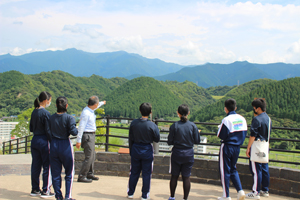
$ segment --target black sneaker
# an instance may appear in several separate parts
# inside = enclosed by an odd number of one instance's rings
[[[54,196],[56,194],[49,192],[50,193],[42,192],[41,192],[41,198],[49,198]]]
[[[63,200],[75,200],[77,199],[70,198],[66,198]]]
[[[39,190],[32,190],[30,196],[40,196],[41,195],[41,191]]]

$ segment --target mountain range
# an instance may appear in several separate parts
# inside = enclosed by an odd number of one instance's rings
[[[15,70],[25,74],[35,74],[48,71],[59,70],[67,72],[75,76],[90,76],[94,74],[107,78],[118,77],[126,77],[135,74],[141,74],[144,76],[148,76],[163,75],[169,73],[175,72],[184,67],[177,64],[169,63],[156,59],[149,59],[136,54],[128,53],[123,51],[100,53],[90,53],[72,48],[62,51],[47,51],[30,53],[18,56],[13,56],[9,54],[3,55],[0,56],[0,72],[4,72],[12,70]]]
[[[182,82],[187,80],[205,88],[213,86],[230,86],[242,84],[253,80],[265,78],[277,80],[282,80],[288,78],[300,76],[300,64],[273,63],[271,64],[260,64],[250,63],[246,61],[239,61],[229,64],[218,64],[208,63],[203,65],[193,66],[184,66],[172,63],[168,63],[158,59],[149,59],[136,54],[128,53],[124,51],[101,53],[90,53],[75,49],[68,49],[63,51],[53,51],[37,52],[26,54],[19,56],[13,56],[9,54],[0,56],[0,73],[12,70],[18,71],[24,74],[34,74],[56,70],[67,72],[75,76],[90,76],[94,74],[106,78],[119,77],[123,77],[130,80],[138,77],[145,76],[153,77],[157,80],[166,81],[166,80]]]

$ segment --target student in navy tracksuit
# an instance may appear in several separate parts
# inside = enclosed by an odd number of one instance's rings
[[[128,186],[127,197],[132,199],[141,171],[142,171],[143,182],[142,191],[142,199],[149,199],[150,185],[153,167],[153,147],[151,143],[155,142],[159,142],[160,138],[160,134],[157,125],[148,119],[148,117],[152,112],[152,106],[148,103],[141,104],[139,109],[142,115],[142,117],[138,119],[132,120],[129,131],[129,144],[131,159],[131,169],[129,181]]]
[[[181,172],[183,183],[184,196],[183,199],[185,200],[187,199],[190,191],[190,179],[191,171],[194,161],[194,155],[193,144],[200,144],[200,136],[199,132],[200,132],[195,124],[189,121],[188,121],[187,117],[190,113],[188,106],[183,104],[178,107],[177,113],[180,119],[180,121],[174,123],[170,128],[168,138],[168,145],[174,145],[172,149],[170,168],[170,172],[172,175],[170,181],[170,195],[169,200],[175,200],[175,192],[178,178]]]
[[[67,114],[68,101],[67,101],[66,97],[58,97],[56,101],[57,113],[53,114],[50,118],[50,126],[52,137],[50,152],[50,156],[51,170],[53,185],[55,192],[55,196],[57,200],[62,200],[63,196],[61,190],[61,177],[62,165],[65,170],[65,183],[66,187],[65,192],[65,200],[72,200],[72,187],[74,176],[74,166],[73,147],[72,143],[69,138],[70,135],[76,136],[78,133],[75,120],[73,116]]]
[[[50,170],[49,156],[50,146],[49,141],[51,140],[51,136],[49,128],[48,121],[50,117],[50,113],[45,108],[51,105],[51,95],[47,92],[44,91],[40,93],[39,97],[35,99],[34,104],[35,108],[32,113],[30,123],[30,132],[33,132],[33,137],[31,143],[31,153],[32,157],[31,174],[31,180],[32,190],[30,195],[33,196],[50,197],[54,195],[54,194],[50,192],[50,188],[52,184]],[[43,185],[42,190],[40,190],[39,181],[40,174],[41,172],[41,168],[43,168]]]
[[[253,118],[250,130],[250,136],[248,145],[246,153],[247,157],[251,157],[250,156],[251,147],[254,141],[259,139],[262,141],[269,141],[268,135],[271,130],[271,126],[272,122],[266,112],[266,103],[264,99],[258,98],[253,101],[252,104],[255,117]],[[249,165],[251,173],[253,176],[253,183],[252,192],[246,194],[246,198],[253,199],[260,199],[260,196],[264,196],[269,197],[269,187],[270,179],[268,163],[259,163],[249,160]]]
[[[245,139],[247,132],[247,124],[245,118],[235,112],[236,108],[236,101],[233,99],[227,99],[225,102],[225,106],[224,111],[226,112],[227,116],[223,119],[218,131],[217,136],[221,139],[221,143],[219,157],[219,164],[221,181],[223,189],[223,193],[222,197],[217,198],[220,200],[230,200],[229,192],[230,178],[232,182],[238,193],[236,199],[241,200],[245,199],[245,194],[242,188],[238,172],[237,173],[236,164],[239,156],[240,150],[240,145],[242,145]]]

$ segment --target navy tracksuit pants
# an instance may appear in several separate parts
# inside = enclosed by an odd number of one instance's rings
[[[142,190],[142,197],[144,198],[148,198],[150,193],[150,185],[153,167],[153,148],[151,144],[148,144],[134,143],[131,149],[131,168],[129,181],[128,188],[128,195],[133,195],[140,175],[141,170],[142,172],[143,183]]]
[[[73,147],[72,142],[68,139],[61,139],[53,138],[51,142],[50,155],[51,171],[52,177],[53,187],[55,191],[55,197],[58,198],[62,198],[61,185],[61,178],[62,166],[64,167],[65,171],[65,179],[66,189],[65,198],[72,198],[72,188],[74,176],[74,168]]]
[[[263,190],[261,191],[269,191],[269,187],[270,179],[268,163],[260,163],[254,162],[249,160],[249,167],[253,177],[253,185],[252,190],[259,193],[261,189]],[[262,185],[262,188],[261,187]]]
[[[31,174],[31,178],[32,190],[39,191],[40,191],[39,183],[39,179],[42,167],[43,169],[43,176],[42,174],[43,180],[43,186],[42,188],[43,192],[50,192],[50,188],[52,184],[50,169],[50,165],[49,158],[50,148],[48,140],[46,135],[34,135],[31,142],[31,153],[32,157]]]
[[[223,188],[223,197],[229,197],[229,193],[230,179],[235,187],[237,191],[238,191],[242,190],[242,186],[240,180],[239,175],[236,168],[236,165],[240,151],[240,146],[233,145],[227,144],[222,143],[220,148],[219,163],[220,173],[222,186]]]

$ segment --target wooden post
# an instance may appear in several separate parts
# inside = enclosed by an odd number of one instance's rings
[[[3,142],[3,156],[5,153],[5,143],[7,142]]]
[[[9,154],[11,154],[11,139],[9,142]]]
[[[109,115],[107,115],[106,120],[107,118],[106,132],[106,138],[105,147],[105,151],[108,152],[109,137],[109,128],[110,122]]]
[[[18,155],[19,151],[19,137],[17,140],[17,145],[16,152]]]
[[[27,148],[28,138],[27,140],[28,136],[25,136],[25,154],[27,154]]]
[[[159,143],[153,142],[154,154],[159,154]],[[158,119],[156,116],[155,120],[155,124],[158,126],[157,118]]]

